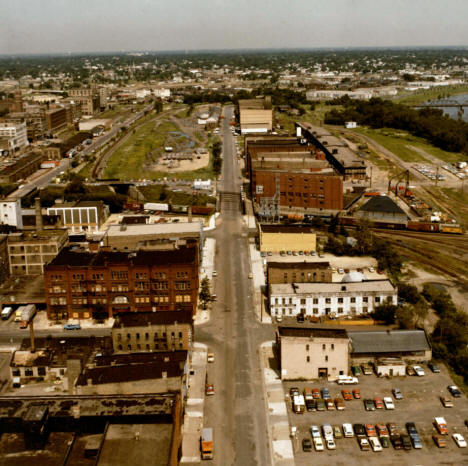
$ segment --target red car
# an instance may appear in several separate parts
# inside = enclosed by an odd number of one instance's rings
[[[361,394],[359,389],[353,389],[353,391],[352,392],[355,399],[359,399],[361,398]]]
[[[353,399],[353,398],[352,394],[350,390],[342,390],[341,392],[344,400],[348,400],[348,401]]]
[[[317,388],[313,388],[312,391],[312,395],[314,399],[319,399],[320,397],[320,390]]]
[[[376,427],[379,437],[385,436],[389,436],[389,433],[387,427],[383,424],[379,424],[381,423],[377,424],[376,423]]]
[[[215,394],[214,385],[212,384],[206,384],[205,387],[205,394],[208,395],[213,395]]]
[[[383,409],[384,407],[383,400],[380,398],[376,397],[373,399],[376,409]]]
[[[367,436],[370,437],[377,437],[377,434],[375,428],[373,424],[366,424],[365,427]]]

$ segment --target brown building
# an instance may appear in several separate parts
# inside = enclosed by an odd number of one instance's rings
[[[46,111],[45,114],[47,129],[50,133],[54,133],[60,131],[66,127],[68,123],[67,118],[67,113],[66,109],[62,107],[57,107],[59,108],[54,108]]]
[[[332,271],[329,262],[268,262],[267,266],[268,284],[293,283],[320,282],[332,282]]]
[[[120,314],[116,319],[112,331],[112,338],[114,351],[136,352],[147,351],[159,351],[190,350],[193,339],[193,317],[190,311],[185,310],[176,312],[172,311],[146,312],[130,313]]]
[[[272,111],[271,96],[259,99],[251,99],[239,100],[238,104],[239,108],[239,116],[241,132],[243,134],[256,133],[266,133],[272,130],[273,110]]]
[[[100,110],[100,97],[99,93],[93,88],[80,88],[78,89],[69,89],[68,93],[71,100],[75,101],[81,104],[81,111],[83,115],[93,115]]]
[[[167,310],[189,310],[192,314],[196,312],[199,282],[198,271],[198,251],[196,247],[187,247],[174,250],[140,250],[136,252],[112,252],[100,251],[96,253],[74,251],[69,248],[65,249],[49,264],[45,268],[44,276],[48,318],[54,320],[59,320],[71,318],[87,319],[92,317],[113,316],[119,313]]]
[[[26,178],[34,173],[39,169],[41,164],[46,158],[42,152],[31,152],[19,158],[10,164],[3,167],[0,172],[0,183],[12,183],[22,179]]]
[[[265,205],[272,204],[270,200],[275,197],[282,215],[295,214],[302,214],[334,211],[343,209],[343,182],[342,178],[325,159],[325,153],[317,147],[302,145],[292,138],[279,139],[257,138],[247,142],[246,152],[250,178],[252,198],[255,206],[260,215],[265,215]]]

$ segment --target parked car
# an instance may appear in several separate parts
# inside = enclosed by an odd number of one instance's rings
[[[462,434],[458,433],[454,433],[452,436],[453,439],[459,448],[465,448],[467,447],[467,443]]]
[[[79,330],[81,329],[81,325],[78,323],[68,323],[64,325],[64,330]]]
[[[391,397],[384,397],[383,400],[385,407],[387,410],[391,410],[395,409],[395,406],[393,401]]]
[[[335,405],[333,400],[331,399],[327,399],[326,398],[325,403],[327,410],[335,410]]]
[[[354,437],[354,433],[352,424],[348,423],[345,423],[342,425],[344,437],[349,438]]]
[[[345,410],[345,404],[343,399],[338,397],[337,399],[336,397],[334,401],[336,409],[342,411],[340,410]]]
[[[368,270],[370,273],[374,273],[375,271],[374,267],[369,267]]]
[[[344,274],[344,270],[342,268],[338,268],[338,273],[340,274]]]
[[[393,388],[392,391],[393,395],[396,400],[401,400],[403,399],[403,395],[399,388]]]
[[[364,406],[366,411],[374,411],[375,409],[375,405],[373,401],[374,400],[368,399],[364,399]]]
[[[324,445],[323,441],[321,437],[315,437],[313,438],[314,446],[315,450],[318,451],[323,451],[324,449]]]
[[[205,395],[213,395],[215,394],[214,385],[212,384],[206,384],[205,387]]]
[[[310,430],[312,438],[320,438],[321,436],[319,427],[316,425],[311,425],[310,428]]]
[[[329,424],[324,424],[323,423],[322,428],[323,435],[325,439],[329,438],[333,438],[333,430],[331,425]]]
[[[323,399],[320,399],[316,400],[316,407],[317,411],[325,411],[326,409],[325,401]]]
[[[424,376],[425,374],[425,373],[422,367],[417,365],[416,364],[413,368],[417,376]]]
[[[450,385],[447,387],[449,391],[452,395],[452,396],[457,398],[462,396],[462,394],[458,387],[454,385]]]
[[[360,399],[361,397],[360,389],[354,389],[352,390],[353,396],[356,399]]]
[[[290,396],[292,399],[295,395],[296,396],[300,394],[299,389],[300,388],[295,387],[291,387],[289,393],[290,391]]]
[[[303,314],[297,314],[296,319],[298,323],[303,323],[305,322],[305,318]]]
[[[207,362],[209,363],[213,363],[214,361],[214,353],[208,353],[207,356]]]
[[[386,424],[388,431],[390,435],[394,435],[399,433],[398,429],[395,423],[391,422],[390,422]]]
[[[412,449],[412,445],[410,436],[406,434],[402,434],[401,436],[401,440],[403,445],[403,448],[406,450],[410,450]]]
[[[373,401],[376,409],[383,409],[384,407],[384,405],[382,399],[378,397],[374,397]]]
[[[357,437],[366,435],[365,426],[362,424],[354,424],[353,426],[354,432]]]
[[[369,440],[371,446],[373,451],[376,452],[378,452],[382,451],[382,446],[378,438],[376,437],[370,437]]]
[[[361,376],[362,374],[362,373],[361,369],[359,365],[353,365],[351,368],[354,376]]]
[[[428,363],[428,366],[433,373],[440,373],[440,369],[437,364],[433,363],[429,362],[431,363]]]
[[[348,401],[353,399],[353,398],[352,394],[350,390],[343,390],[341,391],[343,398],[343,399]]]
[[[365,451],[370,450],[370,445],[367,439],[365,438],[360,438],[359,441],[359,443],[361,450]]]
[[[336,445],[333,438],[326,438],[325,440],[327,448],[327,449],[332,450],[336,449]]]
[[[377,424],[376,425],[376,429],[379,437],[386,436],[388,437],[389,436],[389,432],[385,424],[379,423]]]
[[[313,388],[312,391],[312,395],[314,399],[319,399],[320,397],[320,392],[318,388]]]
[[[372,375],[373,371],[372,372],[372,367],[368,364],[361,364],[362,372],[365,375]]]
[[[393,434],[395,435],[391,435],[390,439],[393,446],[395,450],[398,450],[403,449],[403,442],[400,434]]]
[[[304,452],[311,452],[312,450],[312,443],[310,439],[308,438],[304,438],[302,441],[302,448]]]
[[[365,424],[366,434],[368,437],[377,436],[376,429],[375,431],[375,426],[372,424]]]
[[[341,430],[340,426],[335,425],[334,427],[333,425],[333,432],[335,439],[341,439],[343,436],[343,434]]]
[[[331,398],[329,391],[327,388],[323,388],[321,391],[322,397],[322,399],[326,400]]]
[[[447,445],[446,440],[443,436],[435,434],[431,436],[434,442],[438,448],[445,448]]]
[[[384,436],[380,437],[380,442],[383,448],[389,448],[390,446],[390,441],[388,436]]]
[[[446,408],[450,408],[454,407],[453,401],[449,398],[445,396],[440,396],[440,398],[442,405]]]
[[[312,399],[313,400],[307,399],[305,400],[306,406],[306,408],[308,412],[315,411],[317,410],[317,404],[316,400]]]
[[[414,370],[413,366],[408,365],[406,368],[406,374],[409,376],[415,376],[416,374],[415,370]]]

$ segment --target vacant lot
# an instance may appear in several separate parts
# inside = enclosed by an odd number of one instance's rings
[[[360,388],[362,400],[345,401],[346,409],[342,411],[307,412],[303,414],[295,414],[289,409],[289,422],[298,427],[298,440],[295,444],[296,465],[361,465],[363,461],[383,465],[455,465],[468,464],[468,449],[459,449],[449,435],[446,449],[437,449],[431,437],[436,431],[432,424],[434,417],[443,416],[447,421],[450,433],[459,432],[468,438],[468,428],[463,424],[468,417],[468,400],[464,397],[454,400],[445,388],[452,382],[445,367],[441,367],[441,374],[434,374],[424,365],[426,375],[422,377],[396,377],[392,379],[378,378],[374,375],[360,377],[358,386],[348,385],[347,389]],[[405,422],[415,422],[421,437],[423,445],[423,450],[397,451],[391,447],[380,452],[360,451],[356,438],[336,439],[336,450],[303,452],[301,446],[302,439],[310,436],[310,425],[321,426],[325,423],[340,425],[344,423],[374,424],[379,423],[395,422],[400,431],[406,433]],[[387,410],[365,411],[362,399],[388,396],[392,396],[391,390],[395,387],[399,387],[405,397],[402,401],[395,401],[395,410]],[[343,387],[331,382],[316,381],[307,383],[301,382],[288,382],[284,384],[285,394],[293,386],[302,389],[306,386],[321,388],[328,387],[332,398],[340,396]],[[442,395],[446,395],[453,399],[454,408],[443,408],[438,397]]]

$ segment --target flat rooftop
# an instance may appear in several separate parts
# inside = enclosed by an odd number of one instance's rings
[[[304,294],[337,293],[344,292],[370,292],[374,291],[381,292],[393,292],[396,290],[390,280],[369,280],[371,281],[353,282],[342,282],[324,283],[320,282],[312,283],[295,283],[293,288],[293,284],[274,284],[270,285],[271,294],[297,294],[295,295]]]
[[[193,222],[162,223],[156,224],[141,224],[109,225],[106,235],[110,237],[143,236],[148,235],[189,234],[200,234],[202,227],[201,222]]]
[[[168,311],[146,312],[137,312],[123,313],[116,317],[113,328],[113,329],[136,327],[145,327],[151,325],[160,325],[183,324],[192,324],[193,318],[191,311],[183,310],[177,311]]]
[[[67,229],[45,229],[40,231],[35,230],[9,234],[8,239],[9,242],[22,242],[29,241],[33,242],[50,240],[62,238],[63,236],[67,236]]]
[[[130,466],[143,465],[166,466],[169,462],[170,451],[172,436],[172,424],[166,424],[111,424],[107,429],[101,451],[96,463],[97,466]]]
[[[279,326],[278,329],[279,335],[283,337],[303,337],[308,338],[312,337],[323,338],[337,338],[348,339],[347,331],[344,329],[333,329],[305,327],[289,327]]]

